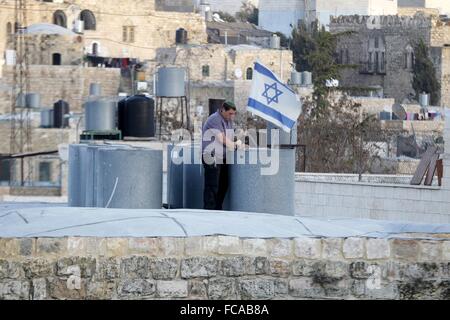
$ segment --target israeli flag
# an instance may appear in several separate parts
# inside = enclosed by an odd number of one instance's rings
[[[248,102],[248,111],[253,113],[274,124],[288,133],[295,125],[298,118],[301,112],[301,103],[295,92],[285,84],[271,71],[261,63],[255,62],[251,91]]]

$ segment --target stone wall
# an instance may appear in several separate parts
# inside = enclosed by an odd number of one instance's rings
[[[82,112],[82,104],[89,94],[89,87],[91,83],[99,83],[102,88],[102,95],[107,96],[117,96],[120,84],[120,69],[112,68],[90,68],[78,66],[61,66],[31,65],[29,68],[29,74],[30,92],[40,93],[41,97],[41,105],[44,107],[52,107],[55,102],[61,99],[66,101],[70,104],[71,111],[78,112]],[[10,87],[13,82],[13,67],[4,67],[3,78],[0,79],[2,83]],[[0,110],[0,114],[9,113],[11,106],[10,97],[5,96],[6,103],[0,103],[0,107],[4,108]],[[9,91],[2,91],[0,94],[9,95]]]
[[[448,300],[450,296],[450,241],[434,240],[360,238],[341,238],[249,239],[227,236],[210,236],[206,237],[164,238],[0,238],[0,299],[44,300],[49,299],[241,299],[245,300],[266,299],[438,299]]]

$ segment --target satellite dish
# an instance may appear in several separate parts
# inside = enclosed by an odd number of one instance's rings
[[[240,68],[236,68],[238,69],[235,69],[234,74],[237,79],[241,79],[243,74],[241,69]]]
[[[396,103],[397,104],[394,104],[392,109],[394,114],[396,115],[399,120],[405,120],[407,119],[407,115],[405,109],[400,104]]]

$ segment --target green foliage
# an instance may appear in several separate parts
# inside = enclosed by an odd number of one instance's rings
[[[253,24],[258,25],[258,18],[259,12],[257,8],[250,2],[248,1],[244,1],[246,2],[242,2],[242,5],[240,11],[236,14],[237,19],[243,22],[248,22]]]
[[[281,32],[276,32],[275,34],[280,37],[280,46],[286,48],[288,48],[290,45],[290,40],[286,35]]]
[[[432,104],[438,104],[440,97],[440,84],[436,76],[436,72],[433,63],[429,57],[429,50],[424,41],[420,40],[416,45],[414,49],[415,59],[413,70],[414,76],[413,74],[412,86],[415,91],[418,99],[419,94],[423,92],[430,94],[430,99]]]
[[[319,28],[316,21],[309,30],[304,23],[297,28],[293,29],[292,34],[291,49],[293,53],[297,71],[312,71],[314,88],[314,99],[319,109],[327,107],[327,101],[326,97],[333,88],[326,87],[326,80],[339,78],[339,71],[340,67],[336,62],[335,55],[337,43],[337,35],[332,34],[323,28]]]
[[[220,18],[225,21],[228,22],[236,22],[236,18],[232,15],[226,12],[220,11],[216,12],[215,13],[219,14]]]

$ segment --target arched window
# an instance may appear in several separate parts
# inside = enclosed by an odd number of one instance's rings
[[[414,51],[410,44],[405,49],[405,69],[410,70],[412,70],[414,65]]]
[[[246,74],[246,78],[247,80],[251,80],[253,77],[253,70],[250,66],[248,69],[247,67]]]
[[[92,55],[97,56],[99,52],[99,47],[98,43],[93,43],[92,46]]]
[[[61,65],[61,54],[59,53],[54,53],[52,56],[52,65]]]
[[[60,10],[58,10],[54,12],[53,17],[53,24],[66,28],[67,28],[67,18],[64,12]]]
[[[12,23],[10,22],[8,22],[6,26],[6,34],[7,36],[13,33],[12,30]]]
[[[82,10],[80,14],[80,20],[83,21],[84,21],[84,29],[87,30],[96,30],[96,19],[92,11],[88,10]]]

